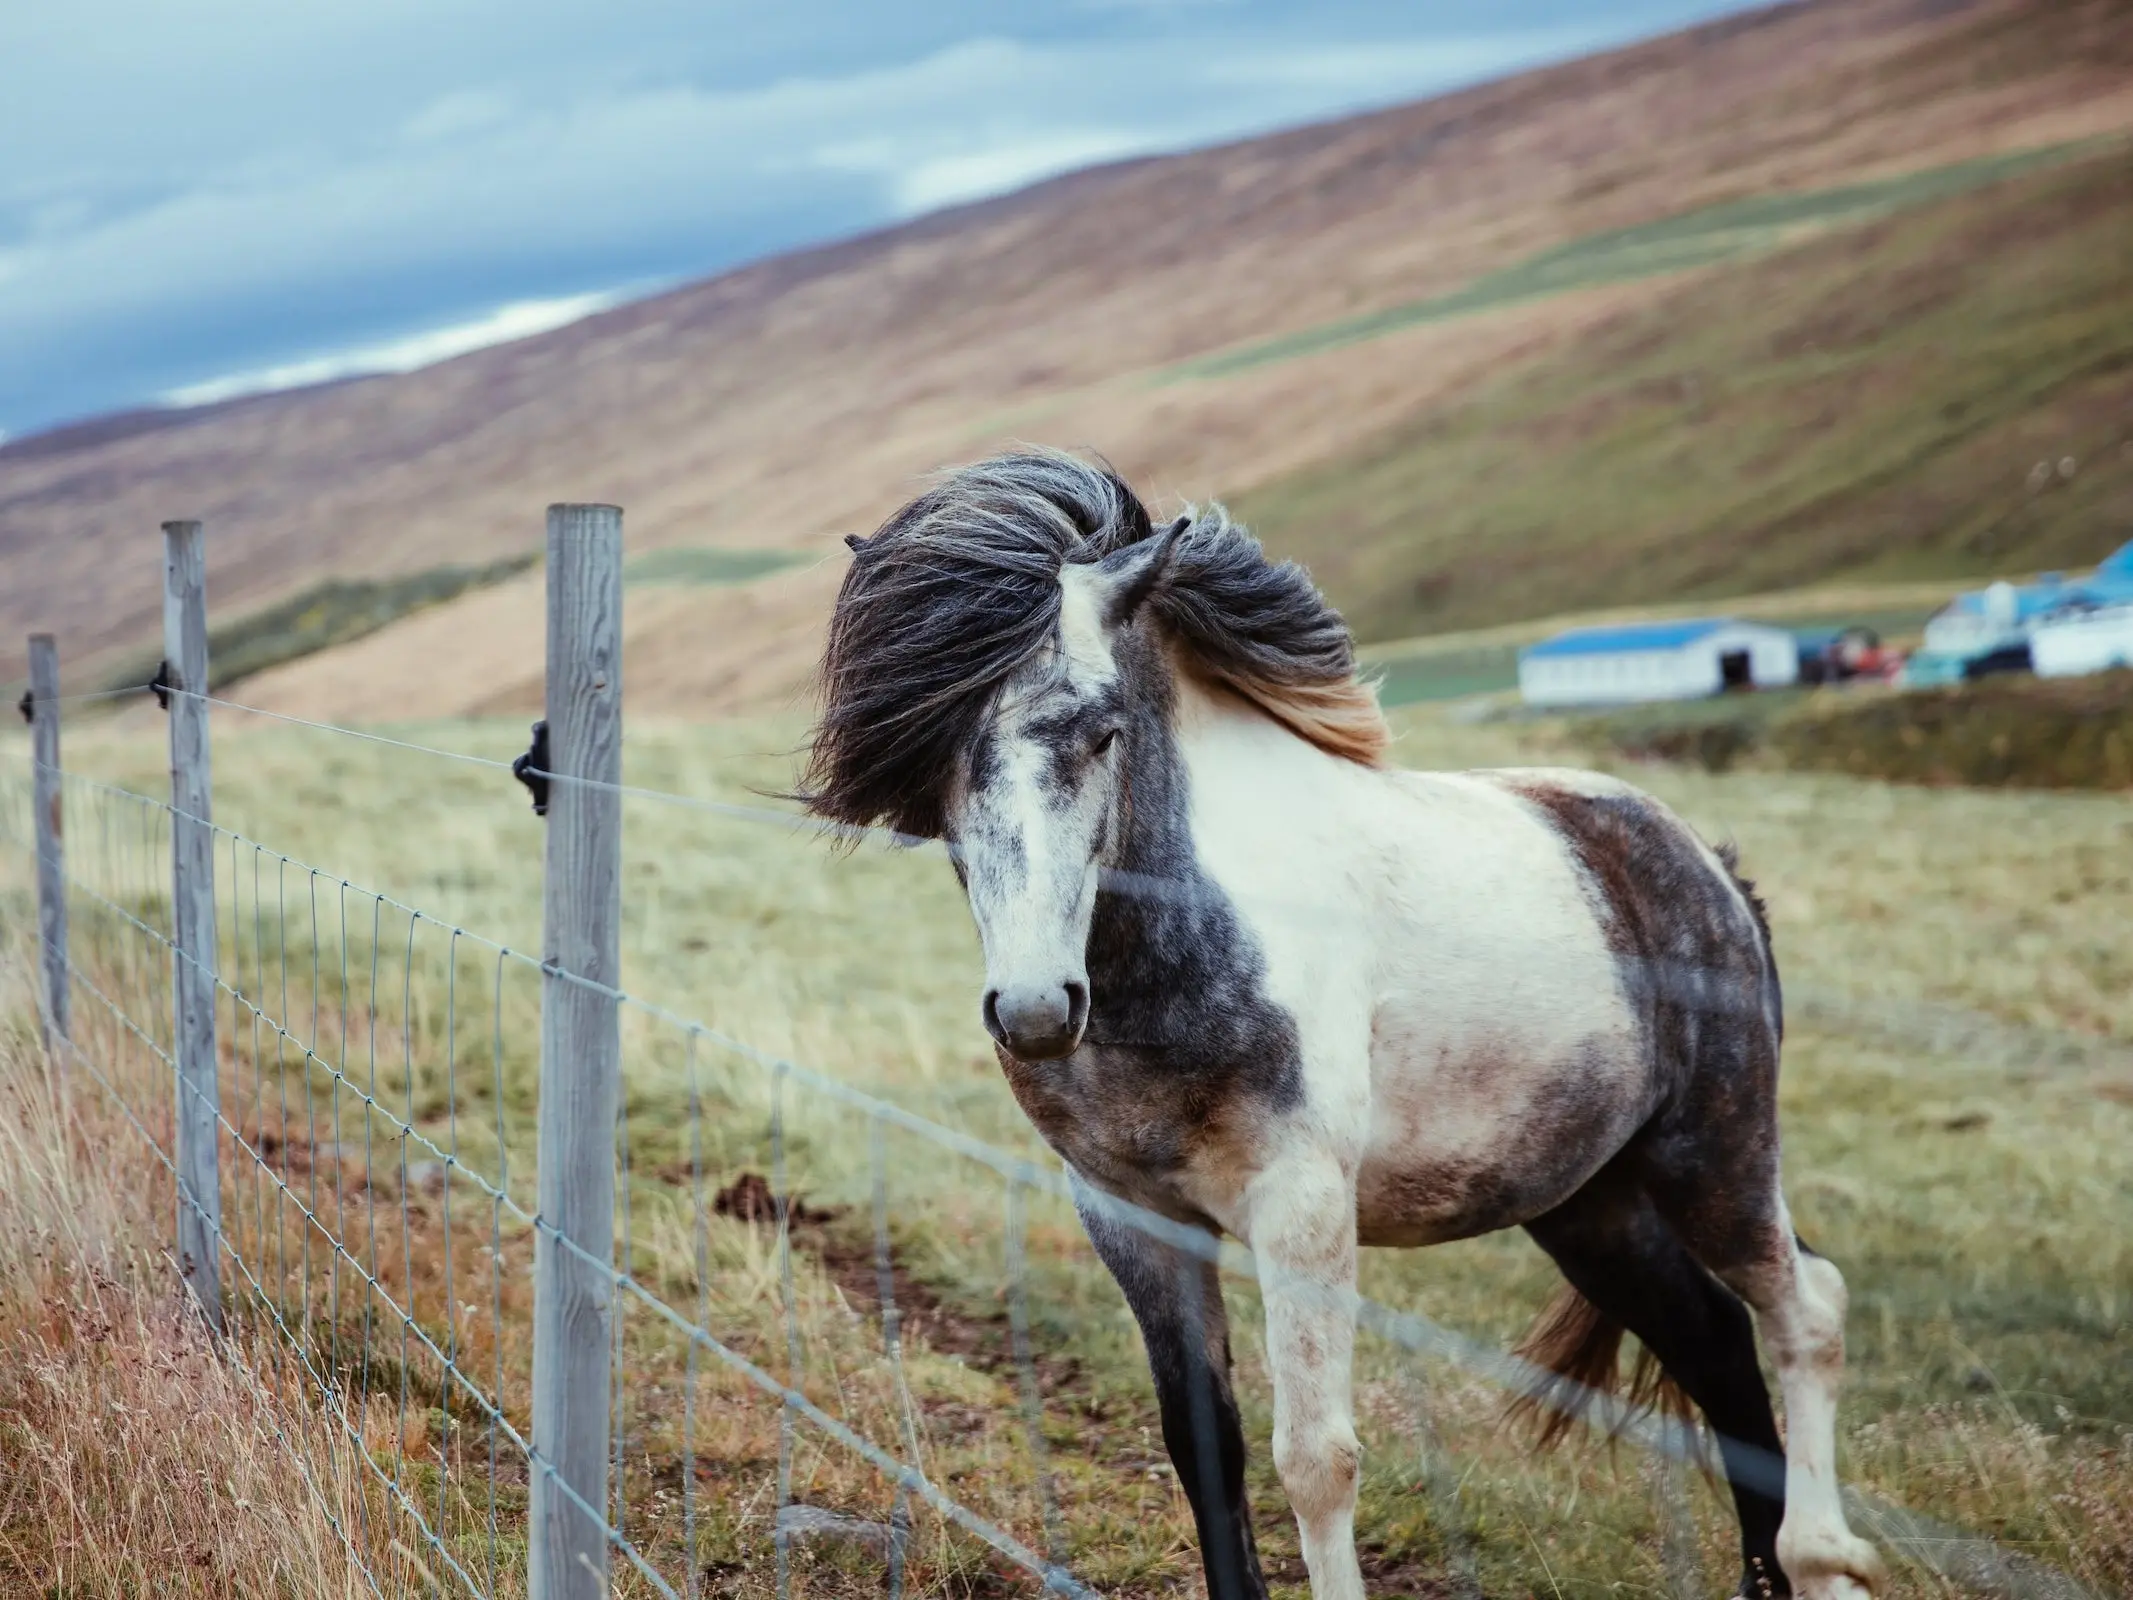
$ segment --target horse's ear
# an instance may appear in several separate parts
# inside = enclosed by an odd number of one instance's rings
[[[861,552],[868,542],[866,536],[856,533],[849,533],[844,536],[844,541],[850,550],[856,554]]]
[[[1170,580],[1179,538],[1191,524],[1190,517],[1179,517],[1167,529],[1112,553],[1098,565],[1107,585],[1103,614],[1107,629],[1125,625],[1145,602]]]

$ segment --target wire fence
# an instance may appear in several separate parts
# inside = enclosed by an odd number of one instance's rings
[[[1174,1483],[1147,1440],[1084,1448],[1111,1402],[1085,1369],[1120,1321],[1088,1310],[1105,1291],[1056,1163],[933,1120],[706,1022],[592,979],[121,784],[60,772],[71,1023],[56,1052],[137,1134],[160,1205],[208,1213],[179,1170],[186,1096],[212,1100],[220,1182],[213,1228],[227,1347],[265,1389],[323,1413],[370,1487],[352,1524],[313,1490],[369,1591],[499,1596],[542,1591],[532,1505],[543,1487],[599,1531],[617,1593],[675,1597],[862,1593],[974,1595],[1021,1587],[1076,1597],[1143,1586],[1177,1543]],[[1556,1380],[1499,1349],[1366,1297],[1352,1308],[1373,1349],[1359,1361],[1368,1447],[1427,1509],[1440,1586],[1480,1594],[1474,1521],[1443,1421],[1475,1385],[1547,1396]],[[597,994],[619,1012],[624,1068],[614,1131],[612,1256],[546,1221],[535,1186],[544,1006],[559,985]],[[535,1259],[543,1241],[599,1282],[605,1296],[607,1463],[598,1504],[558,1471],[553,1441],[536,1436]],[[2087,1592],[2055,1567],[1863,1496],[1853,1512],[1903,1560],[1961,1589],[2042,1597]],[[1681,1595],[1699,1582],[1689,1473],[1699,1443],[1673,1422],[1627,1416],[1601,1396],[1597,1422],[1650,1449],[1655,1588]],[[1102,1205],[1173,1250],[1181,1300],[1260,1293],[1250,1258],[1236,1247],[1119,1202]],[[214,948],[189,950],[174,932],[172,840],[188,824],[213,838]],[[182,1073],[172,974],[190,964],[212,980],[220,1027],[212,1097]],[[5,905],[39,859],[31,762],[0,762],[0,825],[16,868]],[[790,813],[611,784],[631,796],[787,829]],[[314,731],[508,771],[508,762],[307,722]],[[229,714],[302,721],[202,694],[194,698]],[[302,1459],[307,1484],[334,1464]]]

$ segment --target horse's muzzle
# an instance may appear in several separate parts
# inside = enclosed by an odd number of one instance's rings
[[[1088,1018],[1089,1002],[1087,985],[1075,980],[1056,985],[1029,985],[987,989],[980,1007],[986,1029],[997,1044],[1017,1059],[1028,1061],[1053,1060],[1069,1055],[1078,1046]]]

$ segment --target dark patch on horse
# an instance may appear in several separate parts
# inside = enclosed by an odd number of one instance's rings
[[[1781,984],[1775,961],[1774,944],[1766,905],[1753,881],[1739,871],[1737,846],[1730,839],[1714,847],[1716,853],[1753,916],[1763,951],[1766,982],[1768,986],[1768,1009],[1774,1031],[1781,1042],[1783,1035],[1783,1013]]]
[[[1622,991],[1649,1052],[1657,1093],[1655,1112],[1629,1148],[1659,1200],[1684,1214],[1690,1248],[1704,1261],[1747,1261],[1762,1257],[1777,1179],[1776,1092],[1780,1022],[1774,964],[1761,920],[1745,902],[1729,870],[1716,869],[1687,828],[1650,797],[1620,793],[1591,794],[1527,782],[1516,787],[1561,836],[1586,875],[1605,936],[1616,957]]]
[[[1165,1445],[1195,1516],[1210,1600],[1264,1600],[1266,1590],[1245,1487],[1246,1445],[1233,1389],[1227,1313],[1220,1272],[1210,1263],[1196,1260],[1094,1204],[1086,1185],[1078,1185],[1075,1200],[1091,1243],[1119,1286],[1141,1330],[1154,1385]]]
[[[1555,1073],[1551,1088],[1506,1120],[1505,1140],[1480,1154],[1432,1149],[1427,1160],[1411,1160],[1388,1170],[1366,1164],[1358,1189],[1358,1240],[1365,1245],[1419,1247],[1471,1237],[1519,1224],[1573,1195],[1649,1114],[1649,1104],[1623,1093],[1622,1076],[1643,1071],[1627,1039],[1600,1037],[1578,1044]],[[1500,1048],[1470,1047],[1457,1052],[1442,1051],[1432,1076],[1433,1101],[1482,1099],[1517,1066]]]
[[[1090,1181],[1153,1209],[1171,1211],[1164,1181],[1207,1152],[1246,1147],[1262,1121],[1302,1103],[1302,1050],[1294,1019],[1266,995],[1264,958],[1227,897],[1197,862],[1190,834],[1188,782],[1172,728],[1174,685],[1162,645],[1146,621],[1130,626],[1113,640],[1119,675],[1119,804],[1110,841],[1108,886],[1099,886],[1087,949],[1091,1009],[1083,1046],[1061,1062],[1022,1063],[1002,1052],[1000,1059],[1017,1100],[1048,1143]]]
[[[1572,1291],[1529,1337],[1528,1356],[1559,1376],[1554,1400],[1574,1404],[1577,1383],[1605,1393],[1619,1383],[1616,1353],[1624,1326],[1635,1333],[1674,1384],[1696,1401],[1717,1433],[1739,1516],[1745,1571],[1783,1593],[1774,1542],[1782,1511],[1782,1454],[1747,1309],[1713,1274],[1768,1258],[1778,1223],[1776,1091],[1782,1016],[1765,912],[1738,878],[1730,850],[1714,865],[1685,826],[1649,797],[1618,793],[1592,795],[1536,782],[1516,786],[1559,834],[1584,872],[1630,1008],[1648,1049],[1659,1095],[1652,1117],[1592,1182],[1527,1229],[1564,1271]],[[1567,1424],[1546,1424],[1542,1432],[1559,1436]],[[1664,1384],[1645,1398],[1666,1399]]]

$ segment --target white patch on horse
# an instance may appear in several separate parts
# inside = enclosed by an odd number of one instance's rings
[[[1186,682],[1180,689],[1178,736],[1192,779],[1194,845],[1205,871],[1230,898],[1265,958],[1268,994],[1296,1018],[1303,1046],[1308,1124],[1352,1169],[1361,1240],[1375,1244],[1426,1244],[1520,1221],[1575,1191],[1646,1113],[1635,1028],[1623,1009],[1618,971],[1564,843],[1498,783],[1471,775],[1386,772],[1325,756],[1239,700]],[[1203,1174],[1207,1187],[1193,1197],[1247,1238],[1236,1191],[1251,1173]]]
[[[1109,585],[1101,571],[1091,563],[1064,567],[1059,580],[1062,598],[1057,648],[1065,666],[1068,682],[1083,691],[1101,688],[1117,679],[1115,654],[1104,623],[1103,611]]]
[[[1303,1066],[1303,1106],[1249,1148],[1227,1147],[1190,1175],[1192,1202],[1254,1248],[1265,1280],[1269,1361],[1276,1383],[1276,1464],[1299,1520],[1304,1553],[1319,1600],[1362,1594],[1351,1534],[1360,1459],[1350,1397],[1357,1243],[1422,1243],[1512,1224],[1571,1195],[1645,1115],[1634,1027],[1622,1008],[1618,974],[1563,843],[1499,786],[1466,777],[1390,773],[1334,758],[1293,737],[1253,706],[1180,675],[1175,729],[1190,780],[1192,836],[1201,867],[1230,900],[1265,962],[1265,991],[1297,1021]],[[1571,1104],[1553,1106],[1569,1073],[1579,1078]]]
[[[1828,1260],[1798,1248],[1782,1194],[1776,1199],[1779,1224],[1773,1261],[1731,1276],[1734,1287],[1754,1309],[1782,1390],[1788,1437],[1785,1455],[1786,1513],[1776,1541],[1777,1557],[1799,1600],[1865,1600],[1886,1571],[1875,1548],[1850,1530],[1844,1511],[1836,1465],[1837,1398],[1845,1361],[1844,1328],[1849,1296],[1840,1271]]]

